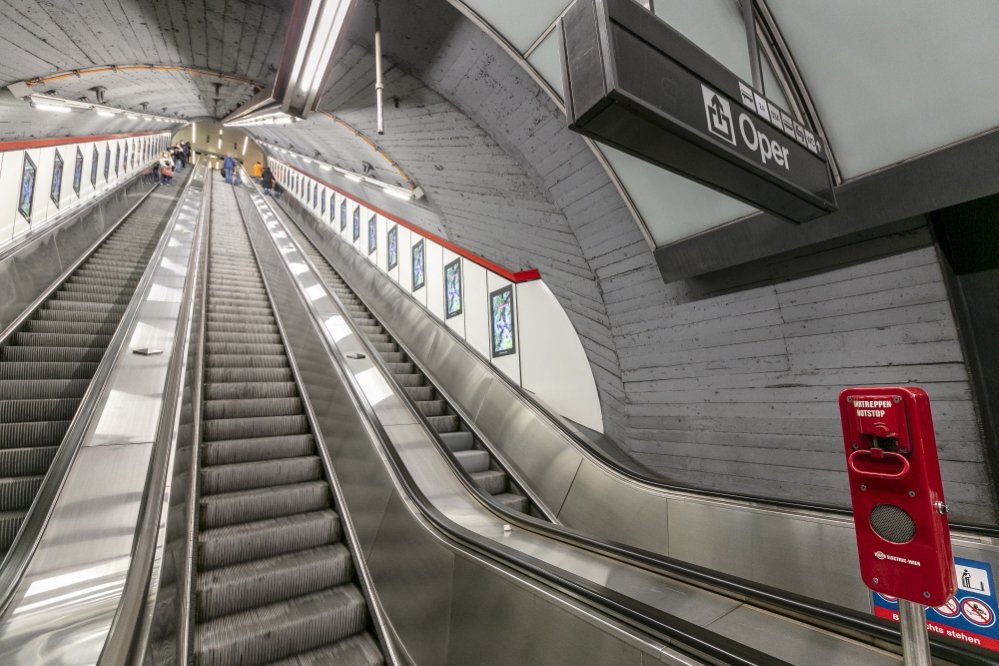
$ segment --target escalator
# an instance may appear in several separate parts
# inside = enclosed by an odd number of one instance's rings
[[[377,350],[399,385],[407,392],[456,459],[480,489],[498,502],[513,510],[540,518],[546,518],[537,507],[532,506],[526,494],[511,478],[505,467],[472,431],[425,374],[417,367],[312,243],[294,224],[289,224],[289,229],[330,288],[336,293],[353,320]]]
[[[175,195],[155,193],[134,210],[7,340],[0,342],[0,560],[6,555],[59,448],[82,399],[165,228],[181,190]]]
[[[198,525],[195,558],[193,653],[196,665],[281,663],[374,665],[385,663],[377,641],[372,636],[372,623],[322,465],[274,313],[230,187],[213,188],[209,251]]]

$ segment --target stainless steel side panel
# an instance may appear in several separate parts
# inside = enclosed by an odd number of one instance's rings
[[[801,594],[870,612],[869,592],[860,579],[852,519],[813,512],[769,509],[746,502],[720,501],[691,492],[666,491],[637,482],[617,473],[554,427],[547,417],[521,399],[483,358],[444,330],[444,325],[295,200],[287,196],[283,207],[401,344],[421,363],[433,380],[473,422],[565,525],[601,538],[645,549]],[[956,555],[994,562],[999,552],[990,540],[957,535],[953,538]]]
[[[153,186],[142,183],[141,178],[135,178],[76,210],[69,211],[65,219],[52,221],[10,246],[0,248],[0,331],[4,330],[15,320],[72,264],[105,232],[147,193]]]

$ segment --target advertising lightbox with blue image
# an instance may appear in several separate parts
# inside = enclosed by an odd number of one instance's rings
[[[111,156],[110,146],[107,144],[105,153],[104,176],[106,183],[109,179],[110,162]]]
[[[33,199],[35,190],[37,169],[35,164],[25,152],[23,164],[21,182],[19,191],[18,210],[23,217],[30,222],[32,213]]]
[[[376,215],[372,215],[369,220],[368,227],[368,255],[374,253],[377,248],[377,228]]]
[[[424,241],[422,239],[412,247],[412,291],[417,291],[425,285],[425,264]]]
[[[353,240],[356,241],[360,238],[360,206],[354,208],[353,213]]]
[[[91,171],[91,179],[92,187],[96,189],[96,183],[99,165],[99,153],[96,144],[93,149]]]
[[[447,264],[444,268],[445,286],[445,309],[446,319],[462,314],[462,295],[461,264],[460,257]]]
[[[64,162],[58,150],[55,151],[53,170],[50,193],[50,198],[58,209],[61,197],[61,191],[64,167]]]
[[[396,267],[398,263],[398,226],[394,225],[388,232],[387,237],[387,251],[388,269],[390,270]]]
[[[490,293],[490,310],[492,341],[491,346],[492,357],[495,358],[516,353],[513,304],[513,285],[508,285]]]
[[[75,193],[79,196],[81,187],[84,162],[84,158],[82,152],[78,146],[76,155],[74,172],[73,187]]]
[[[347,203],[346,199],[341,200],[340,213],[340,229],[341,233],[346,229],[347,223]]]

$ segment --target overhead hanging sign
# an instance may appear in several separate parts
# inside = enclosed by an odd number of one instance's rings
[[[794,222],[805,222],[836,210],[833,183],[824,147],[815,134],[634,0],[575,0],[557,25],[568,127],[575,131]]]

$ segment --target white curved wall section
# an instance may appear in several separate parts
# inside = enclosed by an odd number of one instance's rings
[[[54,221],[105,190],[143,170],[166,148],[170,133],[161,133],[109,138],[95,137],[80,139],[66,139],[66,143],[36,148],[30,147],[5,150],[0,142],[0,250],[33,229],[37,229]],[[20,194],[26,156],[36,168],[30,218],[19,213]],[[63,162],[63,171],[57,204],[54,200],[52,183],[57,151]],[[74,187],[77,149],[82,154],[83,162],[79,194]],[[116,173],[114,165],[118,149],[123,157],[126,144],[128,148],[127,164],[120,164]],[[91,178],[95,147],[98,158],[96,183],[92,183]],[[104,170],[108,147],[110,150],[110,168],[105,179]],[[132,153],[139,149],[133,164]],[[147,144],[149,153],[142,152]]]
[[[336,231],[358,252],[396,282],[419,303],[511,380],[532,393],[559,414],[596,431],[603,433],[602,413],[594,377],[579,337],[560,303],[541,279],[515,283],[481,263],[458,253],[420,232],[372,210],[362,203],[280,161],[269,158],[268,163],[288,195],[295,197],[306,209]],[[513,284],[515,353],[491,358],[489,294]],[[461,314],[446,318],[444,267],[457,259],[461,262],[462,302]],[[412,250],[421,241],[424,245],[426,272],[425,286],[414,289],[412,274]],[[398,236],[398,264],[388,269],[388,234],[394,227]],[[376,222],[375,251],[368,252],[368,223],[374,214]],[[353,225],[355,211],[359,211],[360,233],[355,241]],[[341,205],[347,201],[346,225],[341,225]],[[313,187],[319,187],[319,196],[307,196]],[[305,188],[295,186],[295,179],[308,184]]]

